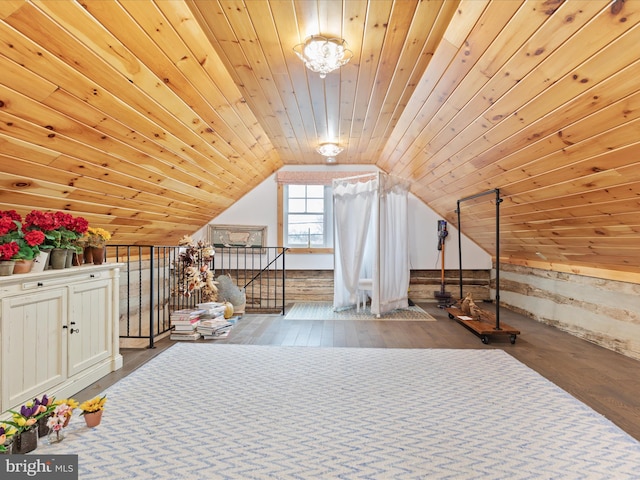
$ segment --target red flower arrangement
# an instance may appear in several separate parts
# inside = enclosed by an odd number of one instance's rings
[[[61,211],[55,212],[44,212],[35,210],[25,216],[24,231],[39,231],[44,234],[45,240],[42,248],[46,249],[57,248],[76,248],[75,241],[82,237],[87,232],[89,225],[87,220],[82,217],[75,217],[72,215]]]
[[[12,260],[14,256],[19,252],[19,245],[15,242],[11,242],[0,245],[0,260],[5,261]]]
[[[0,260],[20,260],[18,259],[30,260],[34,259],[39,253],[39,247],[45,240],[45,235],[40,231],[26,231],[22,223],[22,217],[14,210],[0,211]]]

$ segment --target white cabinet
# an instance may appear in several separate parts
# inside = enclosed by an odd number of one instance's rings
[[[0,412],[12,409],[44,393],[60,398],[71,396],[109,373],[122,367],[122,358],[119,353],[118,320],[119,264],[105,264],[100,266],[83,266],[67,269],[0,277]]]

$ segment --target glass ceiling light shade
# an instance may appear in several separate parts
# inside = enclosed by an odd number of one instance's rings
[[[330,142],[326,142],[319,145],[316,149],[317,152],[326,157],[334,157],[343,151],[343,148],[338,145],[338,144]]]
[[[304,43],[299,44],[293,47],[294,51],[304,63],[306,67],[312,71],[320,74],[320,78],[325,78],[328,73],[339,68],[349,62],[353,54],[347,47],[346,41],[342,39],[332,38],[328,38],[318,35],[312,35],[306,39]]]

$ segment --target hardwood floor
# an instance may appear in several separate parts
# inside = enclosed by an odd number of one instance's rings
[[[508,337],[494,337],[487,346],[474,334],[455,321],[448,318],[447,313],[431,303],[419,304],[436,318],[436,322],[406,321],[310,321],[286,320],[280,315],[245,315],[234,328],[228,338],[215,341],[219,343],[290,346],[323,347],[402,348],[502,349],[601,414],[640,441],[640,362],[595,345],[549,326],[502,308],[500,320],[521,331],[515,344],[511,344]],[[106,388],[175,343],[167,339],[157,342],[154,349],[123,349],[124,366],[120,371],[112,373],[78,394],[76,398],[81,401],[102,392]],[[518,418],[509,418],[508,399],[502,399],[505,406],[505,428],[511,422],[517,422]],[[485,304],[482,308],[492,308]]]

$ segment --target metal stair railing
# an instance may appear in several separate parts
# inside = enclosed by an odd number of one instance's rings
[[[184,308],[195,308],[197,304],[202,302],[200,292],[196,290],[187,297],[179,293],[176,271],[181,247],[173,246],[130,245],[107,245],[107,260],[125,264],[120,271],[120,338],[133,341],[148,340],[148,348],[154,348],[155,339],[171,330],[170,315],[173,310]],[[284,312],[285,300],[285,254],[287,249],[283,247],[216,247],[214,256],[208,265],[216,278],[223,273],[229,275],[237,285],[245,290],[246,302],[245,313]]]

